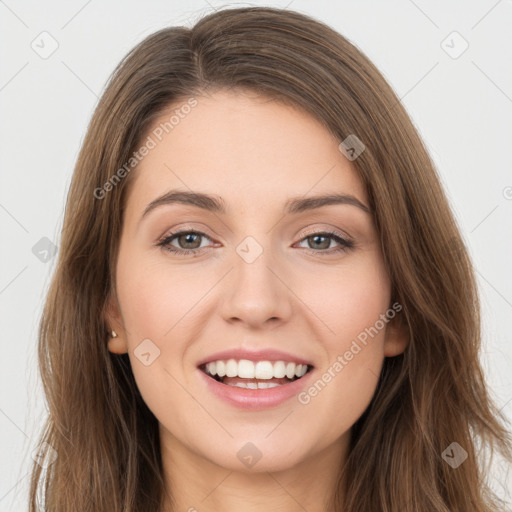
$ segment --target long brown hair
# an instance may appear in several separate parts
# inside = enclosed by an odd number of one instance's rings
[[[137,169],[126,166],[155,120],[169,106],[204,94],[206,90],[244,88],[305,110],[321,122],[340,143],[353,133],[365,144],[365,151],[352,163],[365,183],[391,281],[393,298],[403,306],[402,319],[411,337],[405,353],[385,360],[376,393],[362,417],[353,425],[350,451],[345,466],[340,467],[338,485],[332,501],[332,510],[343,511],[487,512],[499,510],[500,503],[485,478],[497,448],[509,463],[512,459],[512,441],[507,421],[490,396],[479,360],[480,341],[480,309],[473,267],[432,162],[401,102],[375,66],[353,44],[325,24],[298,12],[267,7],[223,9],[200,19],[192,28],[171,27],[158,31],[137,45],[116,68],[94,113],[75,168],[67,200],[58,260],[42,315],[39,333],[39,367],[50,414],[40,438],[56,451],[57,457],[44,472],[39,464],[33,464],[30,494],[30,511],[35,512],[39,485],[44,483],[45,509],[52,512],[76,510],[100,512],[161,510],[165,495],[157,421],[142,399],[135,382],[127,354],[117,355],[108,352],[105,315],[107,300],[116,295],[115,268],[127,191]],[[467,453],[467,459],[456,468],[447,462],[446,448],[453,457],[454,441]]]

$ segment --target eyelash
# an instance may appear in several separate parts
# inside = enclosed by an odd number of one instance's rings
[[[355,247],[355,243],[340,236],[337,232],[331,231],[321,231],[308,234],[299,241],[301,242],[307,238],[320,235],[324,237],[331,238],[342,245],[334,250],[323,250],[305,249],[308,254],[315,254],[330,255],[341,252],[347,252]],[[171,241],[177,237],[184,234],[196,234],[211,240],[206,234],[199,231],[191,230],[182,230],[170,234],[160,241],[156,245],[164,250],[176,255],[193,256],[195,252],[196,254],[206,247],[192,249],[180,249],[170,245]]]

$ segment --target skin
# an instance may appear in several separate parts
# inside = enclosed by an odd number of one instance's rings
[[[339,142],[315,119],[302,111],[251,93],[229,90],[197,98],[198,104],[139,164],[128,196],[117,264],[117,300],[111,300],[106,322],[119,336],[109,340],[108,349],[117,354],[128,352],[136,381],[144,400],[159,422],[165,478],[179,511],[296,511],[299,502],[308,512],[322,512],[336,485],[337,470],[346,458],[351,428],[370,403],[384,359],[404,352],[408,342],[404,329],[391,319],[369,342],[308,404],[301,404],[295,397],[276,407],[260,411],[245,411],[222,402],[208,391],[196,367],[201,358],[238,345],[250,349],[277,348],[312,360],[319,379],[365,328],[372,326],[390,307],[391,283],[383,260],[379,237],[372,216],[352,205],[331,205],[297,214],[282,215],[285,199],[337,192],[351,194],[368,206],[367,192],[352,163],[338,149]],[[140,222],[143,211],[150,202],[170,189],[210,193],[225,200],[228,210],[227,216],[188,205],[172,204],[157,207]],[[188,239],[175,237],[170,245],[182,249],[202,247],[195,257],[171,254],[155,244],[173,231],[184,229],[205,233],[206,237]],[[249,265],[235,250],[246,236],[252,236],[263,249],[262,255]],[[148,367],[133,354],[143,339],[150,339],[161,353]],[[356,242],[355,248],[326,255],[341,245],[329,236],[316,244],[311,235],[331,230]],[[250,440],[263,455],[252,468],[245,467],[236,454]],[[154,127],[167,120],[180,101],[154,123]]]

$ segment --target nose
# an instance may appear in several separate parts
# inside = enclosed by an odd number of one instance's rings
[[[294,295],[286,281],[285,276],[281,276],[276,264],[267,257],[267,253],[264,251],[255,261],[249,262],[237,255],[234,259],[234,267],[225,280],[223,295],[224,299],[221,310],[224,320],[230,323],[242,323],[251,328],[260,328],[267,325],[276,326],[281,323],[286,323],[291,317],[293,307],[292,300]]]

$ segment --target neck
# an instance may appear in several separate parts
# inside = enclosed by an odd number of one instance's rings
[[[278,510],[282,512],[295,512],[300,509],[310,512],[333,512],[331,505],[332,498],[337,489],[339,471],[346,458],[350,434],[350,430],[334,443],[306,457],[292,467],[273,471],[271,461],[261,465],[263,457],[253,468],[241,471],[223,467],[191,450],[160,426],[163,470],[168,492],[172,499],[172,504],[167,497],[165,512],[216,512],[220,509],[224,512],[266,512],[270,510]]]

